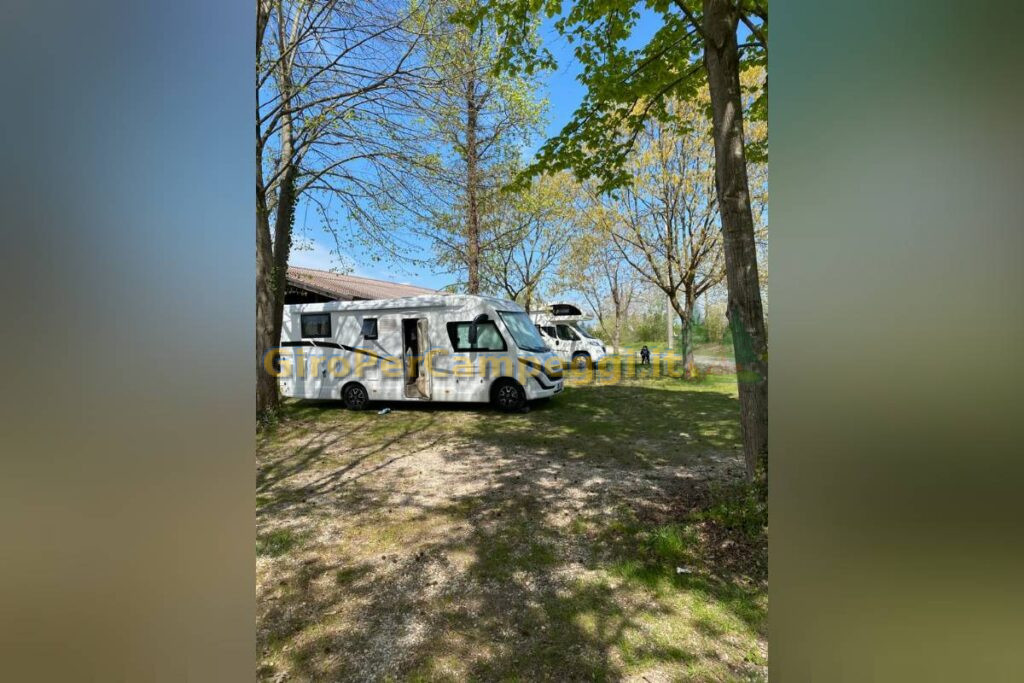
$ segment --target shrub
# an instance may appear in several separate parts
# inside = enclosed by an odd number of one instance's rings
[[[766,489],[762,482],[752,484],[745,484],[715,489],[713,496],[714,500],[712,505],[694,515],[695,520],[706,520],[714,522],[726,529],[743,534],[749,538],[755,538],[762,534],[768,523]]]
[[[664,315],[653,314],[643,316],[633,320],[625,335],[627,342],[631,343],[654,339],[664,339],[665,331],[665,319]]]
[[[707,306],[703,323],[708,336],[709,341],[715,343],[731,343],[731,333],[725,313],[725,303],[715,303]]]

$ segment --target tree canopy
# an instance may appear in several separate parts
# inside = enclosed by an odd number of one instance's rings
[[[513,72],[532,73],[541,68],[557,68],[557,61],[547,47],[527,38],[539,15],[554,20],[554,28],[572,44],[574,56],[582,68],[578,78],[586,88],[586,95],[562,130],[544,143],[524,175],[571,169],[580,179],[595,178],[604,192],[629,184],[631,176],[626,168],[628,153],[648,120],[666,122],[673,117],[669,102],[694,98],[707,80],[701,57],[703,52],[702,3],[698,0],[578,0],[570,4],[559,0],[486,0],[460,13],[459,19],[470,25],[489,19],[504,38],[498,57],[498,68]],[[767,3],[739,0],[737,8],[746,40],[740,47],[743,66],[765,65],[767,54]],[[661,24],[642,48],[631,49],[627,45],[644,13],[657,15]],[[753,98],[747,117],[766,118],[766,100],[763,89]],[[767,150],[765,141],[749,147],[746,155],[752,160],[764,159]]]

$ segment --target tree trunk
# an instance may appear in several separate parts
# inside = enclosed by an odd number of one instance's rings
[[[621,295],[617,287],[614,283],[611,289],[614,311],[614,322],[613,337],[614,351],[616,354],[620,352],[622,320],[623,315],[621,299]]]
[[[696,377],[696,367],[693,355],[692,332],[693,308],[691,296],[687,293],[682,307],[674,296],[668,295],[673,310],[679,318],[681,325],[681,346],[680,353],[683,358],[683,378],[692,379]],[[669,319],[671,325],[671,315]]]
[[[693,321],[695,305],[695,301],[693,295],[688,291],[685,295],[684,313],[680,316],[681,322],[681,335],[682,353],[684,360],[684,377],[692,379],[697,377],[697,370],[694,357],[693,338]]]
[[[293,164],[286,170],[279,194],[275,222],[273,244],[270,238],[269,218],[265,210],[257,209],[257,311],[256,316],[257,340],[257,417],[265,418],[276,412],[280,402],[277,379],[268,373],[264,364],[267,351],[279,346],[282,327],[287,264],[290,251],[295,202],[294,188],[297,170]]]
[[[273,329],[275,335],[274,346],[279,345],[283,320],[283,310],[287,278],[287,268],[292,240],[292,232],[296,201],[295,186],[297,171],[295,164],[291,164],[285,173],[279,194],[275,226],[273,283],[275,298]]]
[[[616,310],[613,333],[613,337],[614,353],[620,353],[621,341],[621,332],[622,322],[620,313]]]
[[[256,364],[257,374],[256,397],[256,409],[258,417],[265,417],[276,412],[279,402],[278,385],[276,379],[265,370],[264,361],[267,350],[277,345],[279,337],[275,338],[273,329],[275,302],[272,277],[273,265],[273,253],[269,219],[266,211],[258,200],[257,217],[257,232],[256,309]]]
[[[681,352],[684,367],[683,376],[688,379],[693,379],[697,377],[697,373],[693,350],[692,337],[692,318],[685,315],[680,315],[681,327]]]
[[[716,166],[716,190],[721,216],[729,298],[728,313],[734,344],[747,475],[752,479],[760,468],[767,471],[768,449],[767,372],[767,342],[759,284],[753,220],[750,203],[745,155],[736,27],[738,19],[737,10],[729,0],[704,0],[705,59],[711,100]]]
[[[467,82],[466,103],[467,108],[466,131],[467,195],[467,263],[468,276],[467,291],[471,294],[480,294],[479,260],[480,256],[480,244],[478,198],[478,156],[477,143],[478,111],[475,96],[475,81],[471,79]]]
[[[256,313],[257,341],[257,418],[265,418],[277,412],[280,402],[277,379],[268,373],[264,364],[266,354],[280,344],[287,265],[290,250],[295,204],[295,186],[299,162],[295,154],[291,115],[282,118],[280,161],[281,180],[279,185],[272,240],[269,222],[270,218],[261,180],[257,180],[257,309]],[[283,93],[291,92],[291,80],[283,64],[278,76],[279,90]]]
[[[671,313],[676,307],[672,294],[666,292],[666,308],[665,312],[666,322],[666,327],[667,349],[671,352],[674,348],[674,334],[673,324],[671,318]]]

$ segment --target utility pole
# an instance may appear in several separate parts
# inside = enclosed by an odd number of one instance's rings
[[[667,345],[669,351],[672,351],[674,347],[673,332],[673,316],[674,310],[671,303],[671,297],[666,294],[666,323]]]

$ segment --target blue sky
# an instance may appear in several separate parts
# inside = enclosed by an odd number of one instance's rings
[[[441,289],[452,281],[451,275],[385,262],[372,262],[358,244],[346,252],[347,259],[340,260],[335,252],[334,237],[322,230],[317,213],[301,203],[297,210],[295,225],[298,245],[293,250],[289,261],[291,265],[328,270],[338,268],[356,275]],[[568,121],[585,94],[585,89],[576,79],[579,69],[570,45],[553,27],[553,21],[546,21],[541,28],[541,37],[558,62],[558,69],[545,75],[542,90],[537,96],[548,98],[549,104],[545,136],[549,137],[557,133]],[[659,16],[644,12],[628,45],[640,48],[660,25]],[[529,154],[542,144],[545,138],[537,138]],[[423,244],[424,251],[431,249],[429,244]]]

